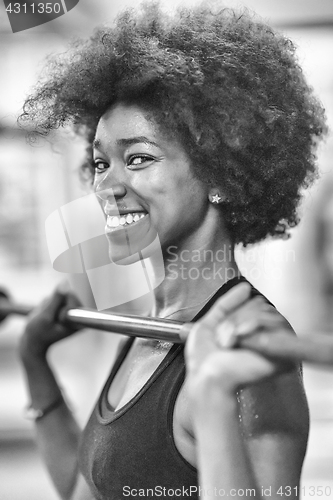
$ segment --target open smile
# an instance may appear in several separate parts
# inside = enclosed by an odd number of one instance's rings
[[[106,232],[110,232],[117,231],[121,230],[127,227],[136,225],[139,221],[148,216],[148,213],[138,212],[132,212],[134,213],[129,213],[117,216],[113,216],[109,215],[107,216],[106,227]]]

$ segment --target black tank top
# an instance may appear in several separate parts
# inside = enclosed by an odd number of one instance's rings
[[[134,340],[129,338],[115,364],[82,436],[79,454],[80,468],[92,492],[97,500],[121,500],[136,496],[144,498],[198,498],[197,470],[186,461],[178,451],[175,445],[172,426],[174,405],[185,376],[183,345],[174,345],[145,385],[141,389],[130,401],[117,411],[112,410],[107,399],[108,391],[114,377]],[[247,281],[242,277],[231,280],[224,284],[193,320],[198,319],[206,313],[217,299],[240,281]],[[253,295],[260,293],[253,289]]]

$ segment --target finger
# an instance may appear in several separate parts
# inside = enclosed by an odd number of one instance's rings
[[[282,315],[279,314],[273,306],[269,304],[261,297],[256,297],[243,304],[232,313],[221,323],[216,328],[216,343],[222,348],[230,348],[235,347],[242,336],[250,335],[259,331],[270,331],[278,329],[291,329],[289,324]]]
[[[58,290],[55,290],[49,301],[45,304],[44,309],[43,311],[44,315],[53,320],[56,318],[60,310],[66,303],[66,295],[62,292]]]
[[[184,323],[181,327],[180,331],[179,332],[179,336],[182,343],[185,343],[191,332],[195,323],[193,323],[187,322],[189,323]]]
[[[242,337],[250,335],[256,332],[259,328],[262,323],[260,318],[253,318],[242,322],[239,325],[235,326],[235,332],[234,334],[236,339]]]
[[[62,280],[56,287],[56,291],[58,291],[64,295],[65,295],[71,292],[72,291],[71,286],[68,281],[69,280]]]
[[[270,304],[266,302],[264,298],[260,296],[257,296],[245,302],[228,315],[228,319],[232,321],[237,325],[252,319],[253,318],[261,318],[263,322],[268,321],[266,322],[274,323],[274,322],[282,324],[287,322],[283,316]]]
[[[228,318],[237,323],[241,322],[243,319],[247,319],[251,317],[255,317],[263,313],[268,313],[269,311],[263,298],[261,297],[250,298],[246,301],[239,305],[239,306],[229,313]]]
[[[82,303],[76,295],[72,292],[71,292],[66,295],[66,307],[71,308],[73,308],[82,307]]]
[[[55,292],[50,296],[42,300],[42,302],[32,309],[28,316],[28,321],[32,320],[41,316],[50,321],[54,321],[54,318],[58,311],[62,306],[65,302],[64,296],[59,293]]]
[[[237,337],[241,337],[253,334],[260,330],[261,331],[265,330],[267,332],[279,329],[279,330],[284,329],[288,331],[293,331],[289,324],[282,316],[262,313],[258,317],[252,318],[244,319],[235,325],[235,334]]]
[[[215,339],[219,347],[226,349],[227,348],[231,348],[235,346],[237,342],[236,329],[236,325],[232,322],[227,320],[222,323],[218,325],[216,329],[216,335]]]
[[[201,321],[201,323],[208,327],[213,328],[217,326],[225,317],[237,308],[242,304],[249,300],[251,292],[251,286],[247,283],[242,283],[234,287],[219,299]]]
[[[246,325],[250,324],[249,328],[250,330],[258,328],[260,324],[260,319],[262,312],[262,301],[257,298],[248,300],[235,309],[215,327],[218,335],[218,343],[225,348],[226,345],[230,346],[235,344],[236,338],[235,336],[240,325]]]
[[[204,360],[198,369],[192,371],[192,376],[196,377],[196,383],[200,380],[206,379],[207,385],[211,386],[215,382],[221,390],[226,389],[233,392],[242,388],[250,384],[256,383],[284,370],[285,366],[266,358],[255,352],[248,350],[237,351],[229,350],[214,350]]]
[[[257,333],[264,330],[268,332],[274,330],[283,328],[284,324],[282,321],[283,318],[276,315],[272,316],[265,313],[255,317],[246,319],[243,318],[239,323],[232,320],[232,317],[227,319],[217,326],[216,331],[216,341],[221,348],[231,348],[236,346],[241,338]]]
[[[247,283],[241,283],[230,290],[217,301],[203,319],[195,323],[184,323],[181,328],[179,335],[182,341],[185,343],[190,333],[195,333],[204,330],[209,331],[213,335],[213,329],[223,321],[227,315],[231,313],[236,308],[249,299],[251,292],[251,286]]]

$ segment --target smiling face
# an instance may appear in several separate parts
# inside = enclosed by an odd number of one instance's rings
[[[97,128],[94,144],[94,159],[95,167],[94,188],[106,216],[106,234],[110,244],[110,258],[115,261],[128,256],[129,246],[131,255],[141,250],[154,240],[157,233],[163,250],[172,245],[182,246],[199,232],[208,210],[208,187],[192,175],[189,159],[184,149],[177,141],[166,137],[144,109],[134,105],[117,104],[101,117]]]

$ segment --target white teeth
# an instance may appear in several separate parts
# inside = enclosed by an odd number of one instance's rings
[[[107,222],[110,227],[118,227],[119,225],[119,218],[116,216],[112,217],[108,217],[108,218]]]
[[[119,216],[107,216],[107,226],[113,228],[115,228],[119,226],[119,225],[124,226],[129,225],[143,218],[146,214],[140,213],[130,213],[125,215]]]

